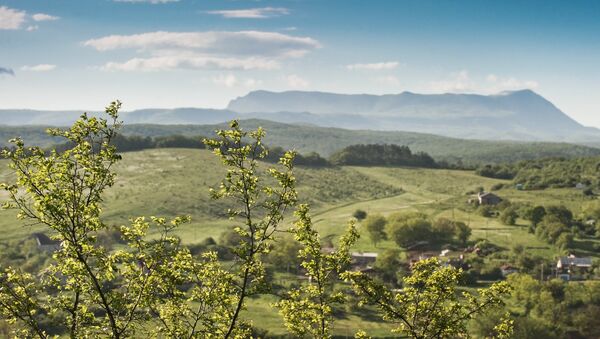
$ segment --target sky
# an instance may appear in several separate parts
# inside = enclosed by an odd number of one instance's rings
[[[577,121],[588,126],[600,127],[600,1],[502,0],[447,1],[409,0],[380,1],[326,0],[321,1],[299,0],[262,1],[215,0],[0,0],[0,108],[99,110],[115,98],[124,102],[124,109],[189,107],[224,108],[230,100],[254,90],[309,90],[348,93],[386,94],[407,91],[421,93],[467,93],[492,94],[508,90],[531,89],[542,95]]]

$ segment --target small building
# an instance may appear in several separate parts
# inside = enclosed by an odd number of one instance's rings
[[[480,192],[477,197],[480,205],[496,205],[502,202],[502,198],[501,198],[493,193],[487,192]]]
[[[505,264],[500,267],[501,272],[503,277],[505,277],[509,275],[514,273],[518,273],[518,269],[508,264]]]
[[[525,186],[523,185],[525,184],[519,183],[515,185],[515,189],[520,190],[524,190]]]
[[[353,268],[357,269],[372,268],[376,261],[378,254],[374,252],[352,252],[351,255],[352,264]]]
[[[33,233],[32,235],[36,241],[39,249],[46,252],[53,252],[59,249],[60,245],[60,242],[56,240],[53,240],[43,233]]]
[[[583,190],[587,188],[587,186],[583,183],[579,182],[581,183],[577,183],[575,186],[576,189]]]
[[[560,257],[556,265],[557,272],[557,276],[564,280],[579,280],[584,279],[584,275],[593,267],[592,258],[588,257],[583,257],[579,258],[572,255],[565,257]]]

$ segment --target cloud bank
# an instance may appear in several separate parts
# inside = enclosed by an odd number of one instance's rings
[[[400,64],[400,63],[396,61],[393,61],[389,62],[368,63],[364,63],[350,64],[345,66],[349,70],[368,70],[372,71],[389,70],[396,69]]]
[[[0,29],[9,30],[14,30],[19,29],[26,20],[26,12],[13,9],[9,8],[5,6],[0,6]]]
[[[44,21],[55,21],[59,19],[59,17],[46,14],[42,13],[39,13],[32,15],[32,19],[37,22]]]
[[[37,13],[30,16],[25,11],[14,9],[9,8],[5,6],[0,6],[0,30],[17,30],[22,28],[27,21],[33,20],[34,22],[49,21],[54,21],[59,19],[59,17],[43,13]],[[37,29],[39,27],[36,25],[30,25],[27,27],[27,31],[32,31]]]
[[[467,70],[461,70],[461,71],[453,73],[446,79],[434,81],[430,82],[428,86],[429,90],[434,92],[449,93],[455,93],[474,92],[488,94],[492,94],[504,91],[526,89],[536,89],[539,85],[538,81],[528,80],[522,80],[512,77],[501,77],[494,74],[489,74],[483,79],[478,79],[472,78]]]
[[[225,18],[242,18],[259,19],[275,17],[285,15],[287,15],[291,12],[286,8],[264,7],[262,8],[241,9],[233,10],[220,10],[208,11],[205,13],[221,16]]]
[[[28,66],[26,65],[21,67],[21,70],[25,71],[40,72],[44,72],[54,70],[56,67],[56,65],[48,64],[39,64],[37,65],[32,66]]]
[[[101,68],[108,70],[142,71],[175,69],[179,68],[192,69],[238,69],[242,70],[257,69],[276,69],[280,67],[280,60],[288,58],[298,58],[321,46],[318,41],[309,37],[297,37],[275,32],[253,31],[232,31],[178,32],[159,31],[132,35],[112,35],[90,40],[83,42],[84,46],[90,47],[102,52],[117,50],[132,50],[137,54],[145,54],[122,62],[109,62]]]

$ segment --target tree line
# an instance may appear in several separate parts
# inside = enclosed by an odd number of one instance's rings
[[[511,180],[516,184],[520,184],[525,189],[563,188],[574,187],[580,183],[583,189],[587,188],[600,189],[600,158],[596,157],[570,159],[564,158],[551,158],[532,160],[505,164],[480,166],[475,172],[481,176],[493,178]]]
[[[296,154],[294,161],[295,165],[310,167],[323,167],[348,165],[353,166],[400,166],[430,168],[451,167],[446,162],[438,163],[430,156],[424,152],[413,153],[408,146],[402,146],[390,144],[360,144],[346,147],[335,153],[327,159],[315,152],[304,154]],[[161,136],[152,138],[135,135],[129,135],[117,134],[111,142],[119,152],[127,152],[161,148],[181,148],[206,149],[203,140],[207,138],[201,136],[191,137],[180,135]],[[267,147],[268,153],[262,160],[272,163],[276,163],[286,151],[281,147]],[[61,152],[73,147],[72,143],[62,143],[51,148]]]

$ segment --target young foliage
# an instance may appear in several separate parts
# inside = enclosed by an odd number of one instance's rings
[[[23,140],[14,140],[15,150],[2,152],[16,174],[16,184],[2,184],[10,199],[3,207],[18,209],[18,217],[34,224],[41,224],[60,245],[53,255],[53,262],[35,275],[23,273],[17,268],[6,267],[0,274],[0,317],[13,325],[15,337],[32,337],[47,338],[48,321],[52,322],[54,332],[67,334],[71,337],[102,337],[121,338],[152,334],[158,336],[201,338],[216,336],[221,337],[230,332],[242,336],[248,333],[244,328],[229,329],[234,312],[234,276],[221,269],[214,253],[204,254],[202,261],[197,261],[172,233],[180,225],[188,221],[187,217],[177,218],[169,222],[162,218],[135,218],[129,226],[121,226],[120,233],[126,245],[125,249],[111,251],[99,244],[97,235],[110,227],[101,220],[101,207],[104,191],[115,183],[115,175],[111,168],[120,158],[112,142],[120,125],[117,119],[120,102],[114,102],[105,110],[112,122],[84,115],[68,130],[50,129],[50,135],[65,138],[72,147],[61,152],[54,151],[47,154],[38,148],[25,148]],[[151,227],[157,229],[151,241],[147,235]]]
[[[351,221],[345,234],[340,238],[338,248],[331,253],[323,253],[318,232],[313,228],[308,205],[301,204],[296,212],[298,219],[291,230],[296,240],[303,245],[297,256],[302,260],[301,265],[306,272],[309,282],[289,291],[285,297],[274,306],[279,308],[285,324],[289,331],[298,336],[303,337],[308,335],[314,338],[331,338],[331,330],[333,323],[333,313],[332,304],[341,303],[346,299],[343,293],[333,291],[333,286],[339,276],[350,263],[351,259],[349,251],[351,246],[355,243],[359,236],[353,222]]]
[[[468,335],[466,326],[466,322],[474,316],[481,313],[494,306],[503,305],[502,297],[506,296],[510,291],[508,284],[504,282],[495,283],[491,287],[479,290],[477,296],[465,292],[459,297],[456,291],[456,287],[461,277],[462,272],[452,267],[441,267],[437,258],[418,261],[412,268],[412,274],[403,279],[403,289],[399,292],[392,292],[382,284],[359,272],[347,272],[343,274],[343,278],[350,282],[363,303],[377,306],[384,320],[399,324],[394,331],[413,338],[436,338],[459,337]],[[498,326],[498,331],[502,333],[510,333],[510,324],[504,323]]]
[[[262,128],[248,132],[241,129],[238,122],[234,120],[230,125],[230,129],[217,131],[218,139],[205,139],[205,142],[221,160],[228,169],[225,177],[218,189],[210,189],[214,199],[230,198],[234,200],[241,208],[228,210],[230,218],[238,221],[240,225],[235,228],[242,240],[234,250],[239,268],[238,283],[233,294],[235,296],[234,309],[225,338],[231,337],[238,326],[239,318],[247,297],[259,293],[265,284],[265,270],[261,256],[269,253],[274,239],[273,236],[287,209],[296,202],[295,179],[292,172],[295,152],[286,152],[279,162],[284,169],[268,168],[265,173],[276,181],[276,186],[270,185],[266,178],[259,173],[258,160],[264,159],[269,154],[262,142],[265,132]]]

